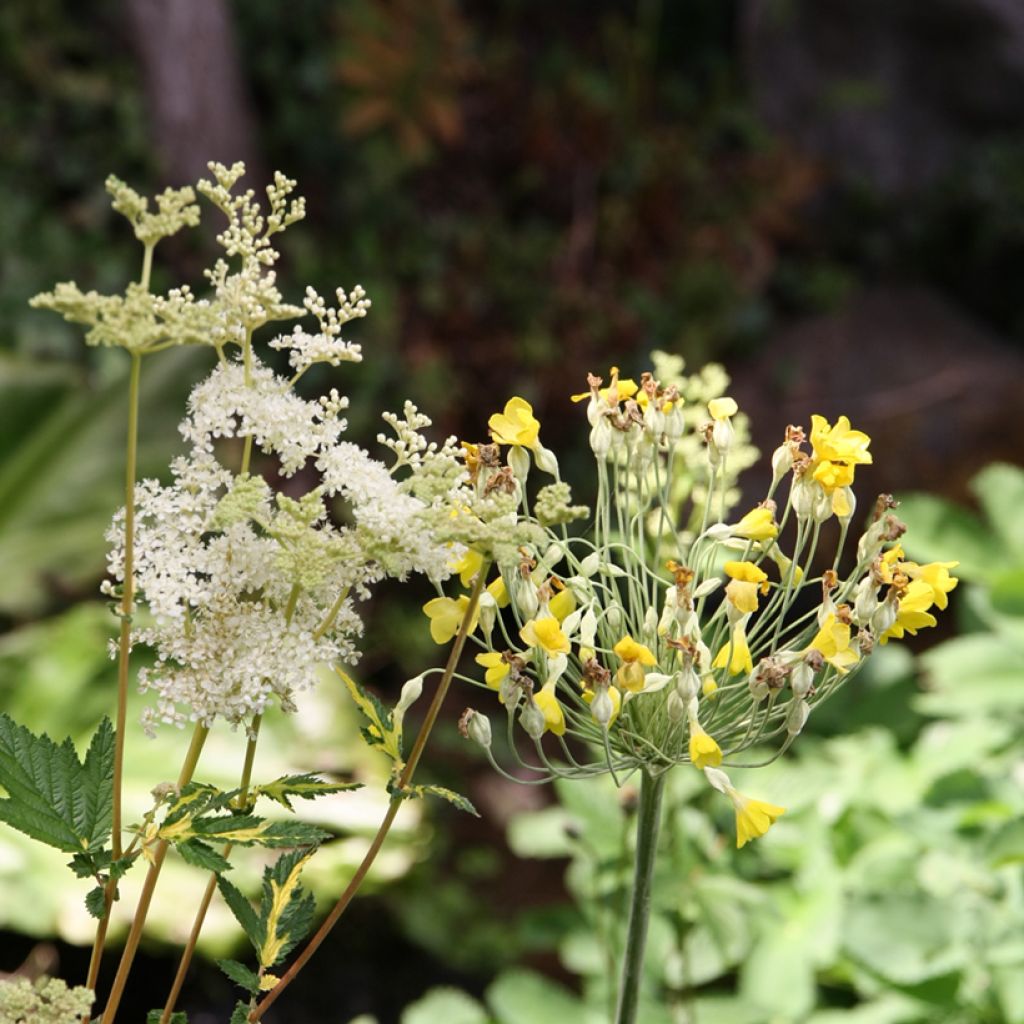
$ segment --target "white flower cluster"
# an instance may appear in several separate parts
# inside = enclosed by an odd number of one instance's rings
[[[289,361],[299,376],[315,363],[327,363],[335,367],[343,362],[360,362],[362,358],[361,346],[344,340],[340,335],[342,326],[349,320],[365,317],[372,304],[361,285],[355,285],[350,296],[341,287],[335,292],[340,306],[336,309],[327,306],[322,297],[312,288],[308,286],[303,304],[307,311],[317,318],[320,328],[319,333],[311,334],[296,326],[290,334],[281,335],[268,343],[271,347],[279,350],[290,349]]]

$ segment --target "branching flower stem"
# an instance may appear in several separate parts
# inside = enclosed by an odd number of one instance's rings
[[[396,785],[386,813],[363,859],[346,888],[320,927],[272,991],[268,993],[249,1015],[249,1022],[257,1022],[291,983],[320,946],[342,915],[360,887],[376,858],[388,834],[403,801],[403,793],[410,783],[446,696],[467,638],[484,586],[489,563],[485,561],[479,570],[443,673],[407,760]]]
[[[652,888],[659,831],[662,799],[667,775],[663,772],[654,775],[645,769],[642,773],[639,805],[636,822],[636,841],[635,864],[627,938],[623,958],[617,1010],[615,1018],[616,1024],[636,1024],[652,896]]]
[[[151,900],[159,877],[169,844],[162,840],[157,845],[139,899],[134,917],[106,1007],[101,1019],[101,1024],[113,1024],[142,934]],[[197,724],[193,734],[191,743],[177,781],[179,790],[191,781],[209,731],[207,725]]]

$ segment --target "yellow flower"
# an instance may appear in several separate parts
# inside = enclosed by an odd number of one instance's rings
[[[717,693],[718,685],[713,675],[710,674],[704,677],[702,684],[702,691],[704,698],[713,699]]]
[[[727,599],[742,613],[751,613],[757,610],[758,605],[757,594],[759,589],[762,594],[767,594],[769,589],[767,574],[753,563],[745,561],[729,561],[725,563],[724,570],[731,579],[725,590]]]
[[[773,544],[768,549],[767,554],[773,561],[779,569],[780,579],[785,582],[793,564],[792,560],[785,555],[780,549],[778,545]],[[793,570],[792,582],[799,584],[803,580],[804,573],[798,564]]]
[[[486,668],[485,681],[489,687],[496,690],[500,688],[502,681],[509,675],[510,665],[499,652],[483,652],[475,655],[475,661],[480,665]]]
[[[570,645],[568,640],[561,630],[557,619],[550,617],[532,619],[526,622],[520,631],[520,636],[524,643],[531,647],[541,647],[548,655],[555,655],[561,653],[569,653]]]
[[[548,604],[549,611],[553,614],[559,623],[563,622],[565,618],[575,610],[576,606],[576,601],[573,593],[569,587],[560,591],[552,597]]]
[[[860,660],[859,652],[851,646],[851,626],[838,620],[834,614],[828,614],[808,648],[819,651],[829,663],[835,667],[840,674],[846,674],[850,668]]]
[[[736,414],[738,410],[738,406],[734,399],[730,397],[720,397],[711,400],[708,404],[709,412],[713,419],[718,420],[724,420]]]
[[[608,729],[613,725],[620,713],[622,700],[620,691],[614,686],[608,686],[608,694],[612,704],[612,713],[607,724]],[[593,701],[595,697],[594,691],[590,689],[584,689],[582,696],[584,702],[590,705]]]
[[[500,575],[488,585],[486,589],[490,593],[498,608],[504,608],[509,605],[510,599],[503,579]]]
[[[469,604],[469,597],[464,595],[456,599],[445,597],[434,598],[423,605],[423,610],[430,620],[430,632],[435,643],[442,644],[450,642],[459,630]],[[476,628],[478,617],[475,613],[469,627],[470,632]]]
[[[884,644],[891,638],[901,639],[905,634],[916,635],[918,629],[937,625],[937,619],[926,610],[934,603],[934,591],[932,585],[923,579],[915,579],[910,582],[899,601],[896,622],[880,637],[880,642]]]
[[[867,449],[870,442],[869,436],[861,431],[852,430],[847,416],[840,416],[833,427],[825,418],[815,414],[812,418],[811,442],[813,451],[813,469],[812,476],[832,498],[832,509],[837,516],[844,517],[851,514],[852,508],[845,489],[853,485],[855,467],[859,464],[872,464],[873,458]]]
[[[747,797],[733,789],[728,793],[734,804],[736,814],[737,848],[741,848],[750,840],[764,835],[779,816],[785,814],[785,808],[763,801]]]
[[[771,509],[763,507],[756,507],[744,515],[738,523],[731,527],[731,534],[750,540],[761,541],[773,539],[778,536],[778,527],[774,521],[774,515]]]
[[[564,714],[555,694],[555,683],[551,682],[545,685],[535,694],[533,699],[544,715],[546,729],[558,736],[564,735],[566,728]]]
[[[638,692],[644,688],[645,676],[642,666],[652,667],[657,664],[656,658],[649,648],[635,641],[630,635],[626,634],[613,648],[614,652],[623,662],[616,674],[616,682],[620,688],[632,692]]]
[[[535,448],[539,445],[539,421],[534,417],[531,405],[522,398],[512,397],[506,404],[503,413],[491,415],[488,424],[494,443]]]
[[[957,586],[958,579],[950,575],[949,570],[959,565],[959,561],[948,561],[946,562],[936,562],[920,565],[913,563],[904,563],[905,570],[911,579],[923,581],[931,588],[933,603],[940,609],[946,609],[948,605],[948,599],[947,594]],[[901,600],[901,611],[904,604]]]
[[[743,623],[739,622],[733,627],[731,643],[724,644],[717,654],[712,664],[713,669],[728,667],[730,674],[734,675],[754,670]]]
[[[697,768],[716,767],[722,763],[722,752],[716,741],[693,719],[690,724],[689,754],[691,763]]]
[[[458,573],[462,585],[468,587],[483,565],[483,554],[469,547],[461,558],[449,563],[449,567],[454,572]]]
[[[600,396],[607,404],[616,404],[632,397],[638,392],[638,386],[634,380],[629,378],[623,379],[618,378],[618,367],[612,367],[610,373],[611,378],[615,381],[615,391],[613,392],[611,385],[598,391]],[[592,396],[592,391],[587,391],[569,396],[573,402],[579,402],[588,399]]]

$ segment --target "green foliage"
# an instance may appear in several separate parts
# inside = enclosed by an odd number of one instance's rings
[[[232,981],[251,995],[258,993],[260,988],[259,976],[244,965],[231,959],[221,959],[217,962],[223,973]]]
[[[150,1010],[146,1018],[146,1024],[161,1024],[163,1013],[162,1009]],[[171,1014],[168,1024],[189,1024],[186,1012],[176,1011]]]
[[[46,735],[37,736],[5,714],[0,714],[0,784],[7,792],[7,798],[0,801],[0,820],[37,840],[69,853],[93,852],[101,847],[110,834],[114,747],[114,731],[108,719],[103,719],[89,746],[84,760],[80,762],[70,738],[59,746]]]
[[[411,785],[400,791],[403,797],[412,797],[435,796],[447,801],[460,810],[475,816],[479,818],[479,814],[470,800],[464,796],[450,789],[435,785]]]
[[[262,968],[270,968],[283,959],[308,931],[313,919],[314,905],[313,898],[298,882],[303,867],[312,855],[312,849],[287,852],[264,871],[263,882],[259,904],[255,909],[241,893],[222,876],[218,876],[218,886],[228,905],[253,947]]]
[[[326,794],[350,791],[361,788],[361,783],[335,783],[327,782],[312,774],[307,773],[284,776],[272,782],[253,787],[252,792],[254,796],[265,796],[276,801],[290,811],[293,809],[291,802],[292,798],[311,800]]]

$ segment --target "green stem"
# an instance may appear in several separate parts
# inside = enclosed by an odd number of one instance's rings
[[[140,895],[135,914],[109,998],[101,1019],[101,1024],[113,1024],[137,950],[154,891],[169,845],[167,841],[161,840],[157,845]],[[179,791],[191,780],[209,730],[206,726],[197,723],[190,746],[177,781]]]
[[[666,777],[665,773],[654,776],[643,770],[636,826],[636,846],[634,876],[627,939],[623,958],[618,1005],[615,1020],[617,1024],[636,1024],[643,967],[651,904],[652,887],[660,823],[661,804]]]
[[[217,885],[217,873],[211,873],[206,889],[199,905],[189,937],[183,950],[172,986],[168,994],[159,1024],[168,1024],[171,1018],[182,988]],[[262,715],[256,715],[253,720],[246,749],[243,769],[240,781],[241,799],[246,799],[251,782],[256,746],[262,719]],[[230,843],[225,845],[220,854],[227,860],[234,846]]]
[[[316,951],[333,928],[357,892],[376,858],[390,830],[403,800],[403,792],[410,783],[449,688],[458,662],[466,642],[484,584],[489,565],[485,560],[479,571],[443,674],[394,791],[386,813],[363,859],[349,883],[326,919],[276,985],[249,1015],[249,1022],[259,1021],[265,1012],[287,988]]]

